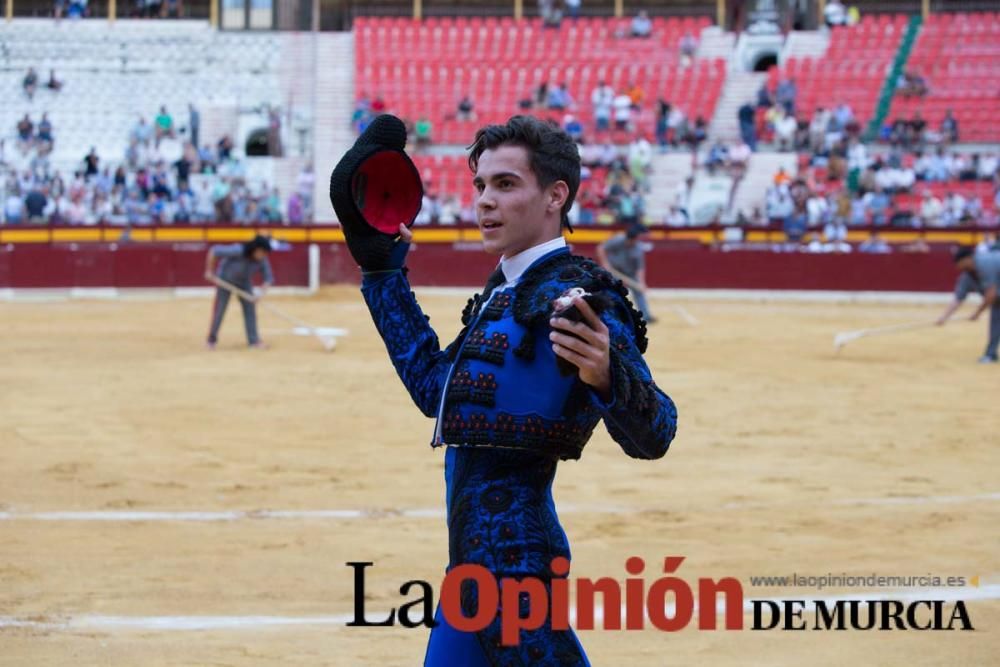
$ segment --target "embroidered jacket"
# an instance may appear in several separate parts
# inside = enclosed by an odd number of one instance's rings
[[[559,459],[578,459],[596,424],[603,419],[612,437],[630,457],[652,459],[664,456],[676,431],[677,412],[672,400],[657,388],[642,357],[647,345],[645,325],[640,314],[631,307],[624,286],[588,259],[573,256],[564,248],[542,256],[524,272],[515,287],[493,292],[487,300],[474,295],[462,315],[463,330],[445,351],[415,299],[403,270],[365,275],[362,291],[395,368],[414,401],[424,414],[437,420],[432,446],[448,445],[445,457],[450,569],[461,564],[481,564],[499,578],[531,576],[550,581],[553,557],[571,558],[568,541],[556,515],[551,489]],[[567,377],[559,372],[548,336],[551,301],[571,286],[610,295],[613,306],[600,314],[610,333],[612,392],[607,403],[574,375]],[[534,631],[523,631],[519,647],[501,646],[499,617],[476,636],[490,665],[590,665],[570,631],[553,631],[547,623]],[[467,616],[475,614],[479,595],[466,586],[460,600]]]

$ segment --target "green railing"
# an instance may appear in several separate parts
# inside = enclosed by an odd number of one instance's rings
[[[880,130],[889,112],[899,76],[904,72],[905,66],[922,24],[922,17],[918,15],[912,15],[894,60],[881,89],[875,111],[866,129],[864,136],[865,141],[871,141],[877,138]]]

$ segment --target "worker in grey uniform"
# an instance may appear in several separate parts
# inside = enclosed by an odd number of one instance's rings
[[[254,294],[252,280],[256,272],[261,275],[263,283],[260,293],[252,300],[240,297],[247,340],[251,348],[264,348],[265,346],[260,340],[257,327],[256,302],[275,281],[268,257],[271,247],[269,239],[258,234],[253,240],[242,244],[238,243],[212,246],[207,253],[205,278],[211,282],[217,277],[250,294]],[[207,349],[214,349],[217,343],[217,337],[232,291],[218,286],[213,304],[211,326],[207,341]],[[219,265],[216,272],[215,262],[219,260]]]
[[[641,242],[641,237],[645,229],[639,225],[630,225],[625,233],[617,234],[596,248],[597,257],[602,267],[609,271],[618,278],[629,288],[632,299],[648,324],[655,323],[657,319],[651,314],[646,297],[645,265],[644,256],[645,250]]]
[[[943,325],[959,307],[969,293],[974,291],[983,295],[983,301],[969,319],[976,321],[985,310],[990,309],[990,321],[988,342],[984,355],[979,359],[980,363],[996,364],[998,360],[998,346],[1000,346],[1000,300],[997,295],[1000,288],[1000,247],[983,245],[974,249],[968,246],[959,247],[954,254],[954,259],[957,269],[961,272],[957,281],[953,300],[936,324]]]

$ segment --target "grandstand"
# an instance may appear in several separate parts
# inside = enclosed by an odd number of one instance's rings
[[[854,183],[825,162],[817,166],[797,147],[799,158],[777,150],[767,106],[757,105],[756,134],[765,143],[738,169],[708,170],[709,151],[738,144],[734,113],[762,81],[773,93],[784,79],[796,82],[795,117],[807,123],[816,109],[846,106],[866,132],[865,140],[878,142],[878,128],[921,111],[933,133],[948,108],[955,110],[962,141],[995,142],[996,14],[932,14],[926,21],[909,14],[866,13],[856,25],[790,33],[775,65],[764,76],[744,71],[736,56],[747,48],[741,36],[723,32],[706,15],[653,16],[651,38],[629,37],[629,17],[584,16],[551,28],[539,16],[516,19],[506,16],[356,17],[350,34],[217,31],[202,21],[63,21],[24,19],[0,27],[3,64],[0,87],[11,103],[0,111],[0,126],[7,128],[6,161],[20,173],[31,156],[18,156],[13,128],[23,115],[47,112],[57,134],[49,168],[69,177],[92,145],[107,166],[120,162],[137,117],[153,118],[162,103],[174,115],[184,142],[187,103],[196,100],[202,114],[201,143],[213,144],[226,135],[235,138],[235,155],[243,159],[248,137],[267,123],[266,108],[282,107],[284,158],[246,158],[241,167],[251,184],[277,186],[285,198],[295,190],[303,165],[314,161],[316,177],[311,194],[319,224],[333,220],[322,177],[352,138],[348,117],[352,100],[379,99],[388,111],[431,128],[430,146],[416,157],[437,204],[452,198],[467,212],[472,199],[463,152],[478,126],[526,111],[563,123],[570,114],[581,127],[586,145],[614,145],[625,170],[633,143],[642,138],[659,148],[646,163],[650,183],[643,193],[645,223],[657,226],[667,220],[687,177],[695,177],[687,222],[732,223],[765,205],[764,193],[778,168],[821,182],[824,197]],[[596,129],[591,93],[604,80],[617,95],[639,90],[628,124],[621,131]],[[588,202],[601,201],[584,219],[604,222],[615,218],[615,200],[607,195],[611,163],[593,164],[581,190]],[[962,182],[955,176],[936,189],[954,189],[981,202],[982,220],[991,220],[996,206],[988,181]],[[66,85],[57,93],[41,88],[30,102],[21,91],[21,78],[29,66],[45,77],[51,68]],[[896,79],[907,70],[920,71],[931,83],[927,97],[905,98],[896,91]],[[684,115],[680,126],[671,126],[665,144],[658,131],[657,101],[662,99]],[[564,85],[572,101],[567,108],[552,108],[535,96],[542,85]],[[905,211],[919,196],[919,188],[897,194],[894,206]],[[468,95],[474,106],[474,121],[456,114],[458,101]],[[687,36],[699,44],[691,59],[683,58],[680,45]],[[704,140],[693,138],[695,119],[705,119]],[[916,162],[915,147],[907,145],[903,169]],[[870,143],[869,158],[890,153]]]
[[[933,14],[922,26],[905,68],[926,77],[929,88],[928,95],[914,97],[894,96],[888,119],[910,118],[918,111],[931,126],[939,127],[947,110],[951,109],[958,121],[961,140],[967,142],[997,142],[1000,138],[997,122],[1000,112],[1000,24],[996,14],[980,12],[963,14]]]

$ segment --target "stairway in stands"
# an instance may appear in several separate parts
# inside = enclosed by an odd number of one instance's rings
[[[690,152],[684,151],[655,155],[652,162],[652,189],[645,199],[647,220],[651,224],[661,224],[664,220],[675,201],[678,185],[692,173]]]
[[[731,211],[733,218],[741,211],[749,215],[755,207],[760,207],[763,212],[765,194],[779,168],[783,167],[788,174],[795,174],[797,159],[796,153],[756,153],[751,156],[745,176],[737,187],[733,200]]]
[[[725,85],[720,99],[709,127],[709,138],[721,138],[724,142],[733,143],[740,139],[739,127],[737,115],[739,109],[746,101],[755,101],[757,91],[767,78],[767,74],[762,72],[744,72],[730,71],[727,76]]]
[[[354,141],[354,134],[350,125],[354,104],[354,74],[355,70],[354,53],[354,34],[349,32],[336,33],[321,33],[317,35],[317,64],[315,90],[315,116],[313,150],[315,161],[316,184],[314,189],[315,221],[319,223],[334,222],[336,218],[329,200],[329,177],[335,164]]]
[[[789,33],[780,55],[780,59],[782,63],[791,58],[821,58],[826,52],[830,42],[830,32],[826,30],[819,30],[815,31],[793,31]]]

